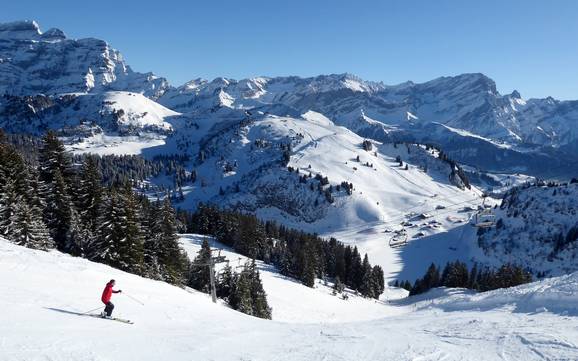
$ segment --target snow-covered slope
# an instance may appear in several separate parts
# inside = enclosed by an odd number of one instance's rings
[[[312,231],[336,230],[376,223],[395,222],[390,226],[395,227],[403,220],[403,209],[421,206],[423,211],[461,201],[478,202],[479,191],[459,188],[463,185],[458,177],[451,177],[453,167],[437,158],[437,152],[418,146],[371,143],[371,150],[363,150],[364,139],[344,127],[340,127],[318,113],[310,112],[300,118],[269,116],[250,116],[234,122],[230,112],[225,112],[223,119],[217,123],[199,122],[197,127],[188,127],[190,135],[180,138],[173,136],[169,139],[167,147],[172,146],[194,159],[186,169],[195,169],[199,182],[182,187],[186,202],[177,205],[181,207],[194,208],[198,202],[209,201],[223,206],[255,212],[262,217],[282,220]],[[403,166],[395,161],[398,156],[402,158]],[[354,186],[349,193],[345,184]]]
[[[142,144],[136,148],[121,144],[121,149],[114,147],[106,151],[111,152],[115,148],[117,153],[138,153],[139,149],[157,145],[168,134],[172,132],[173,124],[178,124],[182,118],[181,114],[166,108],[139,93],[109,91],[100,93],[79,93],[56,96],[39,95],[22,97],[18,96],[6,96],[0,100],[0,126],[8,132],[40,135],[48,129],[56,130],[63,139],[75,150],[102,153],[102,148],[123,142]]]
[[[498,221],[496,228],[480,233],[478,242],[488,257],[503,262],[513,262],[526,266],[535,273],[544,273],[548,275],[557,275],[578,271],[578,183],[573,184],[521,186],[513,189],[506,194],[500,208],[495,210]]]
[[[459,292],[440,297],[433,292],[423,297],[438,298],[400,306],[391,304],[390,308],[404,308],[405,314],[369,321],[334,324],[324,322],[308,324],[261,320],[235,312],[219,304],[211,304],[209,296],[139,277],[53,251],[49,253],[22,248],[0,239],[0,273],[2,277],[0,304],[3,314],[0,326],[1,358],[8,361],[39,360],[48,359],[56,361],[87,360],[259,360],[489,360],[573,360],[578,358],[575,298],[578,293],[578,275],[574,274],[508,290],[501,290],[479,295],[470,295]],[[124,292],[112,298],[116,305],[115,314],[133,320],[136,324],[130,325],[77,315],[102,305],[99,300],[101,290],[111,277]],[[143,306],[131,300],[128,295],[143,301]]]

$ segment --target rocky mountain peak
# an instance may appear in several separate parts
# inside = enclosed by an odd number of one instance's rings
[[[6,23],[0,23],[0,39],[10,39],[14,40],[27,39],[36,39],[42,34],[39,26],[37,22],[32,20],[25,20],[23,21],[17,21]]]

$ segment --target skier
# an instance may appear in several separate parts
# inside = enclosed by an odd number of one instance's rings
[[[106,318],[111,318],[112,310],[113,312],[114,307],[113,303],[109,301],[111,300],[112,293],[120,293],[123,291],[121,290],[113,290],[113,288],[115,284],[115,280],[113,279],[106,284],[101,297],[101,300],[106,306],[103,312],[101,312],[101,317]]]

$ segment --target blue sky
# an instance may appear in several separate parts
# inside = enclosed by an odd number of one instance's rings
[[[135,71],[151,71],[166,77],[175,85],[199,77],[211,79],[218,76],[241,78],[262,75],[272,76],[285,75],[311,76],[321,74],[350,72],[365,79],[394,84],[409,80],[421,82],[445,75],[453,75],[466,72],[482,72],[494,79],[501,93],[508,93],[517,88],[525,98],[552,96],[562,99],[578,99],[578,1],[566,0],[548,1],[486,0],[477,2],[457,0],[389,1],[294,0],[290,1],[224,0],[202,1],[155,1],[153,5],[143,1],[42,1],[10,0],[1,5],[0,22],[35,18],[44,30],[57,26],[72,38],[91,37],[102,38],[121,51]]]

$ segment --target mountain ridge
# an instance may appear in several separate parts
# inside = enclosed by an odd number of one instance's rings
[[[38,112],[34,102],[59,104],[51,110],[57,113],[62,109],[80,124],[87,114],[97,114],[103,106],[87,102],[87,108],[79,112],[78,105],[71,109],[59,98],[117,91],[141,94],[159,104],[186,117],[202,115],[208,117],[221,107],[297,118],[310,110],[322,114],[339,126],[344,126],[361,136],[384,142],[413,142],[432,143],[446,150],[453,159],[480,169],[495,172],[518,172],[544,177],[572,177],[578,167],[578,101],[561,101],[550,98],[524,100],[518,91],[503,95],[498,92],[495,82],[483,73],[468,73],[455,76],[445,76],[421,83],[409,81],[395,85],[387,85],[382,82],[367,81],[350,73],[322,75],[304,78],[296,76],[272,77],[256,77],[238,80],[219,77],[210,81],[198,78],[176,87],[170,85],[166,79],[150,73],[134,72],[119,53],[105,41],[92,38],[75,40],[67,38],[62,30],[52,29],[43,34],[35,20],[0,24],[0,94],[5,94],[0,103],[0,125],[5,129],[23,131],[21,127],[13,127],[13,108],[23,109],[28,117],[42,118],[45,129],[58,129],[60,122],[54,120],[43,110]],[[562,169],[561,175],[553,173],[552,168]]]

